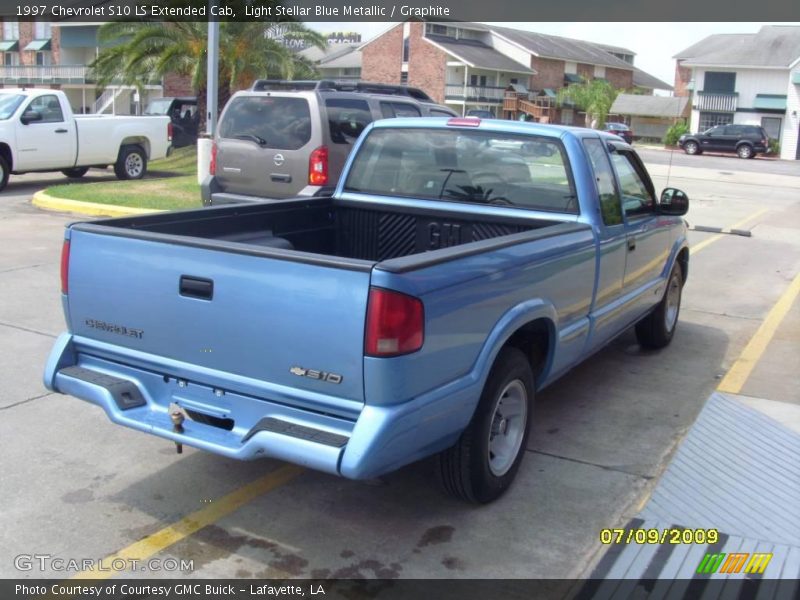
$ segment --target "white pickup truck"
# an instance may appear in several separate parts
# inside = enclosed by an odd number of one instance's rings
[[[80,178],[92,167],[106,167],[112,164],[118,179],[139,179],[146,173],[147,161],[167,156],[171,141],[171,125],[168,117],[134,116],[74,115],[63,91],[47,89],[1,89],[0,94],[0,191],[6,186],[10,174],[20,174],[28,172],[60,171],[70,178]]]

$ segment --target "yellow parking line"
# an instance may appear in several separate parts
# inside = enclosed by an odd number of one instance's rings
[[[716,234],[690,247],[690,253],[693,254],[701,250],[711,244],[726,236],[723,234]],[[730,229],[736,229],[768,212],[769,209],[762,209],[730,226]]]
[[[800,274],[798,274],[784,293],[770,311],[735,363],[729,370],[717,388],[719,392],[740,393],[747,379],[766,350],[777,329],[797,298],[800,293]]]
[[[286,483],[304,471],[303,468],[293,465],[285,465],[211,503],[207,506],[156,532],[103,559],[97,568],[80,572],[70,579],[107,579],[118,574],[122,574],[108,567],[114,564],[115,559],[144,561],[207,526],[214,523],[260,496]],[[100,564],[104,567],[101,571]]]

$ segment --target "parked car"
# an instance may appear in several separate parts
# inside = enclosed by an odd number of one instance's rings
[[[106,167],[113,164],[115,173],[119,179],[138,179],[145,175],[148,160],[166,157],[171,143],[172,127],[167,117],[156,117],[92,115],[74,115],[64,92],[45,88],[25,89],[4,88],[0,92],[0,191],[6,186],[10,174],[33,172],[60,171],[69,178],[80,178],[92,167]]]
[[[73,224],[66,231],[61,262],[62,300],[68,328],[56,341],[43,376],[47,388],[100,406],[114,423],[234,459],[272,457],[349,478],[373,478],[434,454],[443,486],[456,497],[479,504],[493,501],[509,488],[525,455],[537,393],[633,325],[643,347],[660,348],[670,343],[678,324],[682,289],[689,273],[685,193],[669,187],[658,196],[639,156],[619,138],[588,129],[468,118],[406,119],[379,120],[366,127],[333,196],[225,206]],[[309,97],[280,97],[280,102],[310,102]]]
[[[367,83],[345,84],[328,81],[282,81],[260,80],[251,89],[234,94],[221,114],[213,147],[209,176],[200,187],[205,204],[237,203],[330,193],[335,186],[347,158],[360,134],[374,120],[393,117],[456,116],[449,108],[436,104],[421,90],[409,87]]]
[[[682,135],[678,141],[679,146],[689,155],[701,154],[705,151],[735,153],[741,158],[754,158],[758,153],[769,153],[769,139],[765,130],[761,126],[749,125],[730,124],[715,126],[701,133],[689,134]]]
[[[144,111],[145,115],[169,116],[173,126],[173,148],[179,148],[196,144],[197,140],[199,121],[199,115],[197,111],[197,97],[162,97],[150,101]]]
[[[626,125],[622,123],[606,123],[603,131],[619,136],[629,144],[633,144],[633,131]]]
[[[488,110],[482,109],[471,109],[466,112],[466,116],[471,117],[475,117],[483,119],[492,119],[497,118],[495,114]]]

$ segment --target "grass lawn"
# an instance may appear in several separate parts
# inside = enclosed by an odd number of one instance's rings
[[[124,181],[117,180],[91,183],[73,183],[51,187],[46,190],[47,194],[55,197],[79,201],[144,208],[150,208],[166,210],[197,207],[201,206],[200,190],[196,174],[196,146],[190,146],[176,150],[170,157],[148,163],[148,173],[144,179]]]

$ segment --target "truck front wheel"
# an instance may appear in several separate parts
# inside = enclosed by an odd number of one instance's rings
[[[144,150],[140,146],[134,145],[123,146],[120,151],[117,162],[115,163],[114,170],[117,177],[122,180],[136,179],[140,179],[145,175],[147,168],[147,156]]]
[[[10,173],[9,165],[6,159],[0,154],[0,191],[4,189],[7,185]]]
[[[448,494],[465,501],[483,504],[491,502],[501,496],[510,486],[516,474],[525,452],[534,400],[534,380],[530,364],[522,352],[514,347],[506,347],[500,352],[485,385],[476,411],[472,420],[455,445],[439,454],[437,458],[437,471],[441,483]]]
[[[671,342],[678,320],[681,301],[683,282],[683,273],[680,264],[676,263],[671,272],[663,298],[651,313],[637,324],[635,329],[638,342],[642,347],[650,349],[657,349],[665,347]]]

